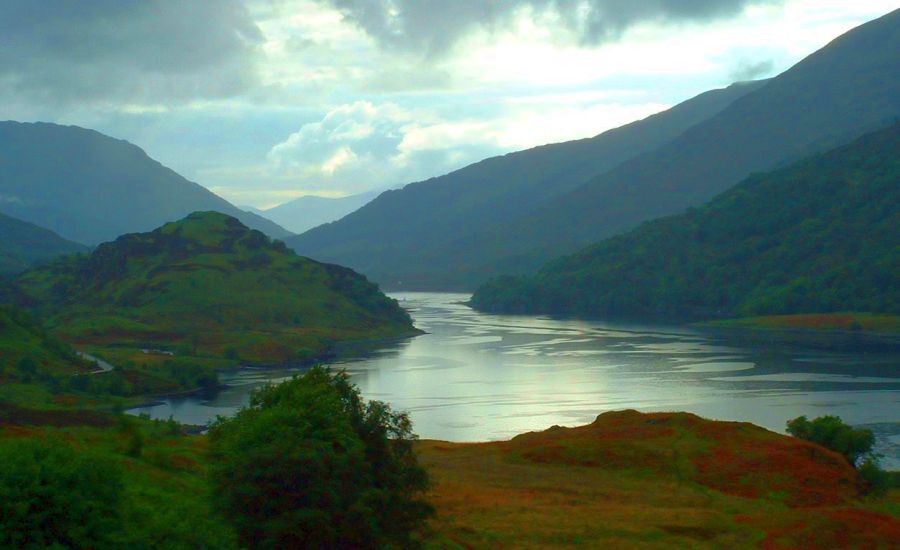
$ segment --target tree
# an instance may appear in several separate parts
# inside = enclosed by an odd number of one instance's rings
[[[211,479],[217,504],[236,527],[242,544],[252,548],[374,548],[415,546],[413,534],[432,510],[420,497],[428,482],[412,451],[412,427],[407,415],[393,413],[388,405],[377,401],[366,402],[344,373],[335,373],[317,366],[303,375],[276,386],[263,387],[252,394],[250,404],[231,419],[220,418],[211,429]]]
[[[123,486],[121,473],[116,464],[103,458],[78,452],[63,443],[33,439],[29,440],[6,440],[0,443],[0,548],[105,548],[114,546],[112,539],[121,529],[119,513]]]
[[[823,416],[810,421],[805,415],[787,422],[787,431],[793,436],[820,444],[845,456],[852,466],[856,465],[860,457],[871,453],[875,440],[871,430],[863,429],[857,429],[843,422],[839,416]]]

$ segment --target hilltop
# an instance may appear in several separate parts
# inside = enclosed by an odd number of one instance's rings
[[[253,363],[272,363],[313,358],[327,351],[336,342],[416,334],[408,314],[363,277],[344,267],[320,263],[294,254],[281,243],[247,227],[234,218],[215,212],[196,212],[177,222],[169,223],[149,233],[128,234],[97,247],[90,255],[66,258],[23,274],[14,283],[15,300],[48,319],[48,327],[57,335],[80,346],[102,347],[119,357],[149,362],[138,350],[149,348],[162,350],[173,357],[218,358]],[[121,350],[135,350],[131,356]]]
[[[701,207],[680,215],[648,222],[639,228],[549,263],[533,277],[499,277],[477,290],[471,302],[476,308],[488,311],[556,313],[597,317],[669,317],[695,319],[801,313],[862,312],[900,314],[900,255],[900,185],[900,122],[886,129],[868,134],[848,145],[771,173],[755,175]]]

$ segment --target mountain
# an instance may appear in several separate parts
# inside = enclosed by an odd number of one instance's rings
[[[500,229],[452,259],[463,264],[481,249],[496,251],[495,264],[511,263],[513,268],[526,265],[528,259],[555,257],[632,228],[643,221],[684,211],[687,207],[700,205],[754,172],[770,170],[848,142],[866,132],[885,126],[900,116],[900,9],[846,33],[754,92],[741,97],[717,115],[687,130],[678,138],[652,152],[632,159],[544,205],[540,210]]]
[[[269,220],[242,211],[198,184],[189,181],[151,158],[137,146],[84,128],[43,123],[23,123],[9,121],[0,123],[0,212],[45,227],[68,239],[91,245],[131,232],[145,231],[198,210],[213,210],[234,216],[277,239],[290,234]]]
[[[589,171],[566,156],[542,159],[528,151],[520,156],[537,161],[516,171],[497,158],[481,164],[508,167],[462,185],[426,183],[387,194],[338,223],[320,227],[289,241],[301,253],[350,265],[390,288],[471,289],[477,276],[529,272],[550,259],[637,226],[642,221],[678,212],[705,202],[753,172],[769,170],[847,142],[900,116],[900,9],[846,33],[779,76],[727,102],[719,111],[706,112],[672,134],[641,149],[628,149],[609,163],[588,163]],[[482,193],[498,192],[489,209],[472,211],[455,204],[481,203]],[[467,215],[461,223],[446,223],[442,203]],[[606,133],[600,139],[620,144],[615,133]],[[428,201],[421,197],[435,195],[442,191],[442,201]],[[633,125],[619,131],[636,131]]]
[[[23,271],[37,264],[42,263],[61,255],[87,252],[88,248],[80,244],[66,240],[51,231],[23,221],[4,215],[0,213],[0,275]]]
[[[504,312],[554,313],[582,316],[659,316],[689,318],[854,311],[900,314],[900,122],[864,136],[848,145],[771,173],[754,175],[702,207],[683,214],[645,223],[639,228],[549,263],[535,277],[498,277],[479,289],[472,298],[473,306],[483,311]]]
[[[89,255],[64,258],[50,265],[24,273],[12,284],[16,302],[48,318],[48,326],[55,334],[78,345],[115,347],[121,357],[121,349],[163,349],[180,356],[239,359],[255,363],[308,359],[320,355],[337,342],[415,334],[408,314],[366,279],[349,269],[297,256],[281,243],[243,225],[235,218],[216,212],[199,212],[148,233],[130,234],[100,245]]]
[[[479,242],[496,231],[496,227],[513,222],[556,197],[574,189],[591,177],[674,139],[688,128],[720,112],[738,98],[761,87],[764,82],[749,82],[705,93],[663,112],[592,138],[542,146],[485,160],[443,176],[408,185],[399,190],[386,191],[373,201],[339,221],[316,228],[285,241],[301,254],[350,266],[390,288],[473,288],[487,277],[513,267],[516,263],[507,258],[498,261],[508,242],[482,247]],[[464,262],[457,259],[463,251],[470,255]],[[537,268],[541,262],[532,262],[528,267]]]
[[[283,204],[257,213],[277,223],[288,230],[298,234],[323,224],[335,221],[340,219],[375,199],[382,191],[376,190],[340,198],[332,198],[312,196],[303,196]]]

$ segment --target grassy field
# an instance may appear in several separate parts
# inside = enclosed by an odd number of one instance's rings
[[[881,499],[863,496],[856,472],[838,455],[814,444],[773,433],[747,423],[712,422],[684,413],[643,414],[625,411],[603,414],[592,425],[525,434],[505,442],[477,443],[417,442],[417,454],[434,481],[430,497],[438,510],[426,538],[426,548],[543,548],[888,548],[900,538],[900,494],[896,490]],[[40,438],[62,440],[74,448],[111,458],[123,467],[125,486],[122,543],[134,548],[235,548],[233,530],[213,508],[206,477],[206,436],[184,434],[176,424],[82,410],[42,411],[19,409],[11,416],[0,415],[0,444],[12,438]]]
[[[764,316],[714,321],[702,324],[706,326],[728,328],[747,328],[781,330],[820,330],[861,331],[878,333],[895,334],[900,333],[900,316],[894,315],[851,312],[841,313],[780,315]]]
[[[861,496],[855,471],[839,456],[813,444],[776,434],[749,424],[706,421],[689,414],[643,414],[632,412],[605,413],[592,425],[571,429],[559,428],[519,436],[508,442],[462,444],[433,441],[420,441],[418,451],[435,484],[431,497],[438,509],[433,548],[891,548],[900,538],[900,494],[896,491],[880,501]]]

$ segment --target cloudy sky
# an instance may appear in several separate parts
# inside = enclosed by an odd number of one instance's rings
[[[741,80],[774,76],[849,29],[897,8],[893,0],[436,0],[2,0],[0,10],[0,119],[41,120],[90,127],[140,145],[153,157],[237,204],[268,207],[305,194],[340,196],[406,183],[445,173],[485,157],[550,142],[591,136],[666,108],[706,90]]]

